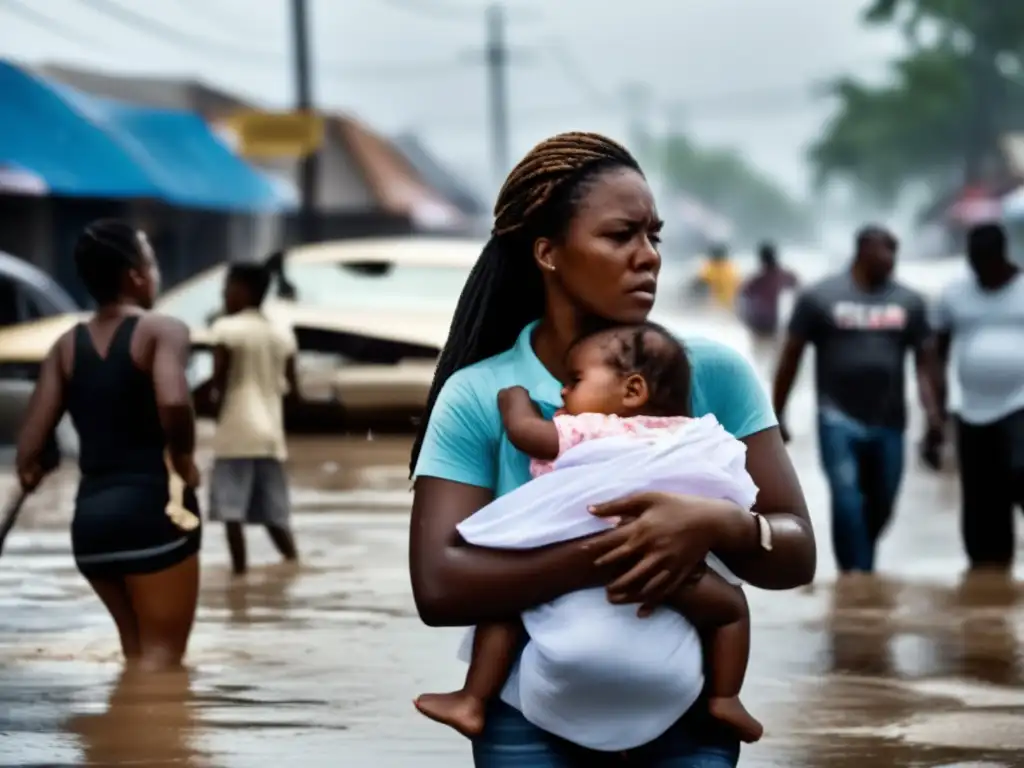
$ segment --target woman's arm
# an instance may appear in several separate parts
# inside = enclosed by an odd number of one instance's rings
[[[494,494],[488,489],[433,477],[420,477],[416,480],[410,530],[410,568],[414,598],[422,621],[431,626],[463,626],[503,620],[570,592],[607,583],[614,571],[594,565],[594,561],[608,549],[599,536],[535,550],[514,552],[484,549],[466,545],[457,534],[456,525],[492,500]]]
[[[757,522],[747,511],[736,508],[734,513],[723,517],[721,535],[714,550],[737,576],[755,587],[774,590],[790,589],[811,583],[816,570],[816,546],[810,516],[797,475],[782,440],[779,427],[772,427],[753,434],[743,440],[747,447],[747,469],[759,491],[754,509],[769,521],[772,534],[772,548],[769,552],[761,548]]]
[[[661,603],[681,586],[683,578],[712,550],[740,579],[763,589],[789,589],[811,582],[816,568],[816,546],[808,511],[797,476],[785,448],[777,421],[765,392],[751,365],[736,351],[722,345],[704,348],[694,375],[703,408],[715,415],[726,430],[746,444],[746,469],[759,490],[754,509],[769,522],[773,539],[771,551],[762,550],[758,521],[749,511],[727,501],[654,493],[641,494],[599,506],[594,513],[607,518],[620,518],[624,521],[608,536],[617,540],[618,547],[600,564],[620,562],[619,558],[633,558],[639,562],[608,586],[610,597],[621,602],[638,602],[648,606]]]
[[[62,359],[62,349],[66,347],[68,336],[63,336],[53,346],[42,364],[38,378],[27,408],[27,413],[18,437],[16,463],[19,480],[24,491],[32,491],[52,467],[53,461],[47,461],[44,455],[54,438],[53,433],[66,409],[66,384]]]
[[[936,382],[938,378],[937,372],[941,367],[937,338],[929,337],[922,342],[915,350],[915,373],[919,400],[927,421],[927,429],[941,433],[943,429],[945,420],[941,400]]]
[[[191,347],[188,326],[176,319],[152,314],[146,319],[152,330],[153,345],[150,369],[160,420],[166,437],[168,451],[173,469],[182,477],[189,486],[195,486],[198,482],[198,475],[194,463],[195,435],[195,417],[186,373]]]
[[[502,424],[495,393],[500,387],[484,373],[458,372],[445,383],[430,414],[427,429],[415,469],[416,478],[410,529],[410,570],[413,592],[422,621],[433,626],[459,626],[504,620],[572,591],[607,583],[609,575],[618,569],[597,566],[594,561],[606,551],[604,535],[531,551],[501,551],[468,546],[457,533],[457,525],[491,501],[498,481],[499,447],[502,437]]]

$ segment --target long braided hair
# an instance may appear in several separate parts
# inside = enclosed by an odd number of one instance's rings
[[[638,163],[624,147],[600,134],[574,132],[557,135],[536,145],[509,174],[499,193],[495,206],[492,234],[466,281],[456,307],[447,340],[440,356],[411,455],[410,474],[414,471],[433,408],[444,384],[454,372],[510,348],[526,325],[543,316],[545,295],[541,273],[533,258],[533,245],[539,237],[562,237],[589,185],[601,174],[612,169],[628,168],[640,172]]]

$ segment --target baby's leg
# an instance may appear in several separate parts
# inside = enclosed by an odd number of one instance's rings
[[[423,694],[413,702],[421,713],[434,720],[449,725],[468,737],[479,735],[483,731],[486,705],[489,701],[500,693],[509,673],[522,638],[522,626],[517,622],[490,624],[479,626],[475,630],[472,654],[465,684],[461,690],[443,694]]]
[[[691,620],[701,633],[708,659],[708,674],[709,708],[711,715],[735,728],[743,742],[753,742],[759,740],[763,734],[763,726],[747,712],[739,698],[748,663],[750,643],[750,622],[748,605],[741,589],[730,585],[715,573],[709,571],[696,584],[681,591],[672,605]]]

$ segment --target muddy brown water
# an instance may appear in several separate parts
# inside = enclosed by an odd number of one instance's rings
[[[272,548],[257,529],[249,532],[252,570],[244,580],[230,577],[221,531],[208,527],[203,553],[203,588],[187,673],[140,679],[121,676],[114,627],[71,564],[67,527],[74,490],[74,470],[64,467],[33,500],[0,561],[0,766],[176,766],[191,768],[280,768],[281,764],[391,768],[471,765],[465,740],[414,713],[410,700],[420,691],[449,689],[465,671],[454,657],[461,632],[422,627],[412,605],[405,564],[409,498],[405,469],[407,438],[295,439],[290,464],[302,565],[292,569],[276,563]],[[813,444],[809,399],[805,389],[793,407],[800,415],[792,450],[815,516],[822,561],[814,587],[783,593],[749,590],[754,620],[753,656],[744,699],[768,728],[764,741],[744,750],[741,765],[819,768],[1024,766],[1024,661],[1021,650],[1024,588],[993,576],[962,580],[964,561],[959,548],[955,477],[924,473],[911,462],[897,517],[882,546],[879,579],[837,583],[830,551],[827,502]],[[11,488],[10,474],[0,477],[0,496]]]

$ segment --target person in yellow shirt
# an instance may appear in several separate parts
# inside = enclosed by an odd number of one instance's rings
[[[707,290],[715,304],[724,308],[733,310],[735,299],[741,283],[741,276],[735,265],[730,258],[726,247],[722,245],[716,245],[710,249],[708,257],[702,265],[695,280],[703,288]]]
[[[287,561],[298,557],[289,522],[290,510],[287,477],[284,462],[287,456],[283,412],[283,397],[298,394],[295,371],[296,340],[291,329],[274,324],[260,309],[270,285],[270,272],[257,264],[236,264],[229,267],[224,286],[224,314],[210,327],[215,346],[212,395],[217,412],[217,426],[213,444],[215,458],[212,472],[210,495],[210,520],[225,523],[233,570],[237,575],[246,572],[246,550],[242,525],[264,525],[277,549]]]

